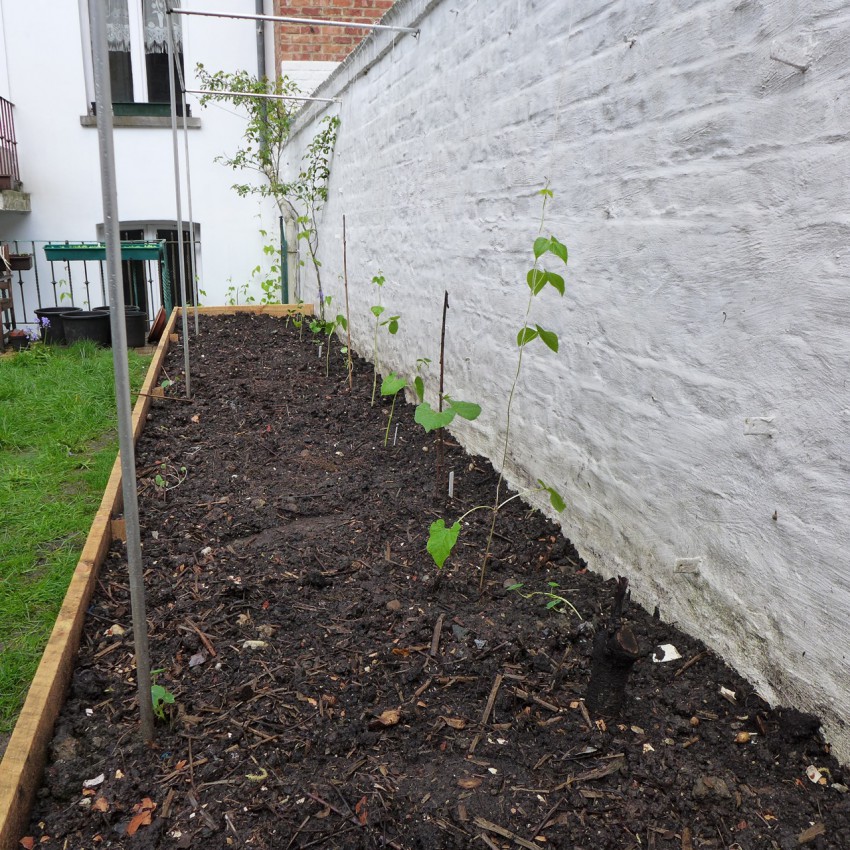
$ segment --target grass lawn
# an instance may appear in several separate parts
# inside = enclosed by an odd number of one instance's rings
[[[0,358],[0,737],[11,731],[57,614],[109,476],[118,448],[112,352],[84,342],[67,348],[37,346],[16,356]],[[134,390],[140,388],[149,360],[130,352],[130,378]]]

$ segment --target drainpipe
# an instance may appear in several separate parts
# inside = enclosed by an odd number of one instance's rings
[[[261,79],[267,75],[266,70],[265,39],[264,21],[257,21],[257,50],[258,72],[258,78]],[[257,15],[264,15],[264,0],[255,0],[255,10]]]

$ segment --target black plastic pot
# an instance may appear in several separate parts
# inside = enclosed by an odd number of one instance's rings
[[[62,315],[67,313],[82,312],[81,308],[73,307],[48,307],[35,310],[35,314],[39,320],[46,318],[50,323],[48,327],[42,329],[42,339],[45,343],[52,344],[64,344],[66,341]]]
[[[125,305],[125,322],[128,347],[141,347],[145,345],[146,337],[148,328],[147,315],[144,311],[134,305]],[[102,306],[95,309],[95,312],[100,312],[110,315],[110,306]]]
[[[66,340],[68,344],[83,340],[90,340],[107,348],[110,344],[110,326],[108,313],[93,311],[76,311],[62,315]]]
[[[29,342],[29,338],[22,332],[13,331],[9,334],[8,339],[9,345],[13,350],[18,351],[28,348]]]

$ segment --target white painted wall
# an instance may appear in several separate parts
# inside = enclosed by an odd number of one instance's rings
[[[279,72],[295,82],[301,92],[306,95],[312,93],[339,66],[339,62],[313,61],[281,61]]]
[[[27,215],[5,215],[0,221],[0,237],[4,240],[95,240],[102,213],[97,128],[80,126],[92,93],[87,95],[83,52],[88,38],[82,35],[78,3],[29,0],[25,3],[2,0],[3,34],[8,70],[7,96],[14,102],[21,178],[32,199],[32,212]],[[230,186],[244,177],[214,162],[215,156],[236,150],[244,127],[244,118],[230,105],[212,105],[202,109],[192,95],[192,115],[201,118],[202,128],[189,131],[193,215],[201,229],[201,267],[206,304],[223,304],[229,277],[237,285],[251,280],[251,269],[263,260],[260,227],[277,233],[277,211],[273,204],[253,198],[239,198]],[[171,129],[167,128],[115,128],[115,139],[119,213],[122,221],[176,219]],[[254,22],[192,17],[183,19],[187,87],[200,88],[193,74],[196,63],[203,62],[208,70],[257,70],[257,47]],[[244,11],[244,4],[236,0],[183,0],[183,8],[219,11]],[[30,312],[35,305],[34,287],[27,286],[27,305]],[[188,203],[185,194],[182,203],[183,218],[188,220]],[[182,163],[184,140],[180,129],[179,146]]]
[[[543,476],[568,499],[562,527],[592,567],[605,575],[627,574],[640,601],[704,640],[755,682],[764,697],[819,713],[840,757],[850,759],[848,648],[850,641],[850,456],[850,332],[850,242],[847,42],[850,38],[850,8],[834,0],[763,0],[670,2],[523,0],[401,0],[385,22],[421,26],[419,39],[378,34],[367,41],[317,93],[340,98],[342,123],[321,232],[325,288],[341,303],[341,221],[346,214],[353,338],[360,353],[371,355],[370,279],[380,268],[385,273],[384,303],[403,316],[400,334],[381,343],[385,366],[412,374],[417,356],[436,358],[442,289],[450,291],[447,386],[454,395],[484,404],[482,418],[455,430],[469,450],[500,458],[506,397],[517,356],[515,341],[528,293],[524,281],[541,210],[537,191],[548,179],[555,194],[544,229],[568,244],[571,256],[565,299],[549,291],[532,310],[533,319],[561,334],[561,354],[530,347],[517,403],[508,474],[519,485]],[[306,145],[321,108],[311,108],[297,141]],[[804,74],[777,59],[812,65]]]

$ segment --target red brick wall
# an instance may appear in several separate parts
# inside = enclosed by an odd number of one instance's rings
[[[371,31],[355,28],[307,26],[290,24],[281,24],[276,27],[275,40],[275,52],[277,68],[284,61],[342,61]],[[394,0],[308,0],[304,3],[291,0],[275,0],[276,15],[343,20],[364,23],[376,22],[394,4]]]

